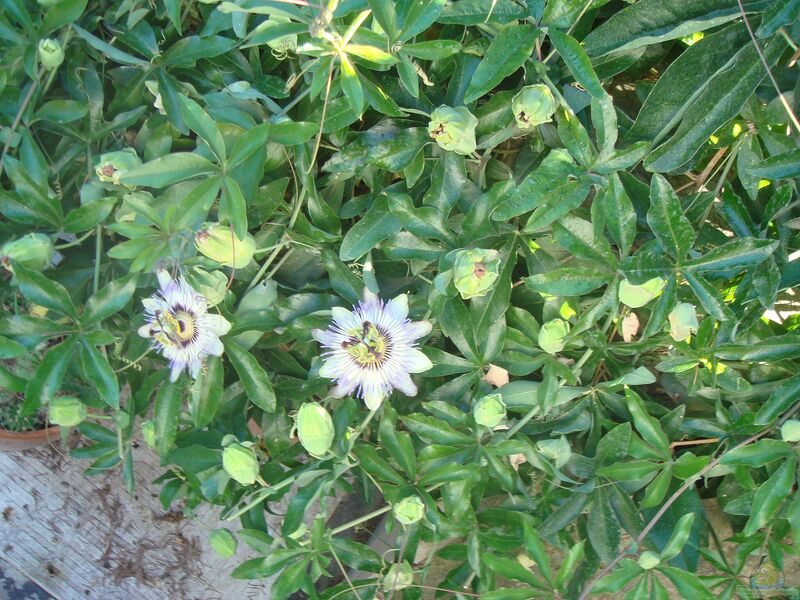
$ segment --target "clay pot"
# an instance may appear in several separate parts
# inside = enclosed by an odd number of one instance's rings
[[[55,426],[39,430],[20,432],[16,432],[0,429],[0,452],[19,451],[58,442],[60,438],[60,427]]]

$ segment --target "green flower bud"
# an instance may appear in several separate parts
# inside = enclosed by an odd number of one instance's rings
[[[240,269],[246,267],[251,261],[256,249],[256,241],[248,232],[243,239],[236,238],[229,226],[217,224],[208,224],[195,235],[195,244],[198,251],[205,256],[223,265]]]
[[[473,415],[475,420],[478,424],[489,428],[493,428],[500,424],[506,417],[506,406],[500,393],[493,393],[485,396],[479,399],[473,407]]]
[[[0,249],[0,262],[10,268],[10,261],[16,262],[29,270],[42,271],[51,265],[57,254],[50,237],[44,234],[33,233],[5,244]]]
[[[324,456],[330,448],[333,442],[335,433],[331,416],[325,408],[316,402],[306,402],[299,409],[296,419],[298,436],[302,445],[310,455],[318,458]]]
[[[638,560],[638,565],[643,569],[648,570],[652,569],[660,564],[660,557],[655,553],[651,551],[644,551],[640,556]]]
[[[555,354],[561,351],[565,346],[565,339],[569,333],[570,329],[569,324],[561,319],[554,319],[542,325],[538,337],[538,342],[541,349],[550,354]]]
[[[190,272],[190,282],[197,291],[204,296],[210,305],[214,306],[223,301],[227,292],[228,277],[222,271],[207,271],[201,267],[194,267]]]
[[[382,581],[382,586],[384,591],[392,592],[406,588],[412,585],[414,581],[414,576],[413,569],[407,561],[393,564]]]
[[[787,442],[796,442],[800,441],[800,420],[789,419],[781,427],[781,435],[783,440]]]
[[[130,148],[126,148],[120,151],[116,151],[102,154],[98,162],[95,167],[95,171],[100,181],[117,185],[122,185],[119,178],[128,171],[140,166],[142,162],[134,149]]]
[[[223,468],[230,476],[238,482],[244,485],[252,485],[256,480],[259,473],[259,463],[255,453],[251,446],[234,442],[224,448],[222,456]]]
[[[58,40],[50,38],[40,40],[38,47],[38,56],[41,63],[46,69],[55,69],[59,67],[64,60],[65,56],[63,48]]]
[[[571,456],[571,448],[566,438],[563,435],[557,439],[544,439],[537,442],[536,445],[538,451],[547,458],[555,462],[556,466],[559,468],[563,467],[569,460]]]
[[[621,282],[619,288],[619,301],[631,308],[639,308],[644,306],[660,294],[666,283],[664,279],[657,277],[647,281],[643,284],[639,285],[632,284],[626,279]]]
[[[224,557],[230,557],[236,554],[237,546],[237,540],[229,530],[224,528],[218,528],[211,531],[209,538],[210,544],[217,554]]]
[[[156,449],[156,444],[155,425],[152,420],[146,420],[141,423],[141,430],[142,436],[144,440],[148,447],[152,449]]]
[[[489,250],[477,248],[468,250],[459,250],[455,255],[453,271],[453,283],[463,299],[484,296],[492,289],[499,276],[500,259],[499,254],[496,250]]]
[[[679,341],[686,340],[691,334],[696,332],[699,326],[695,306],[689,303],[678,303],[668,316],[670,324],[670,333],[674,340]]]
[[[49,410],[49,421],[54,424],[65,427],[73,427],[78,425],[86,419],[87,415],[86,407],[75,397],[64,396],[53,398],[50,403]]]
[[[442,149],[455,152],[464,155],[468,155],[475,151],[476,146],[475,130],[479,120],[465,107],[452,108],[444,105],[436,109],[431,114],[431,120],[428,127],[429,134]]]
[[[556,109],[556,101],[549,88],[543,84],[538,84],[523,87],[512,99],[512,111],[518,127],[523,130],[532,129],[539,125],[550,121]]]
[[[422,500],[417,495],[412,495],[401,500],[393,506],[393,513],[396,519],[403,525],[411,525],[419,521],[424,517],[425,511],[425,506]]]

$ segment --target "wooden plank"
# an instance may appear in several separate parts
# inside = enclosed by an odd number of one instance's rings
[[[158,499],[159,487],[150,483],[163,472],[154,453],[142,444],[135,452],[137,488],[133,497],[124,490],[118,468],[89,478],[82,474],[88,462],[73,460],[57,445],[16,453],[0,453],[0,558],[60,600],[91,598],[154,600],[176,599],[205,600],[269,598],[269,580],[250,582],[231,579],[228,574],[240,562],[254,555],[242,543],[236,558],[220,558],[207,543],[209,530],[219,526],[215,507],[202,506],[190,520],[176,511],[164,512]],[[234,531],[237,524],[225,524]]]

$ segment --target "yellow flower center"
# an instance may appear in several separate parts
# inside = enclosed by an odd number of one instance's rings
[[[389,347],[389,343],[386,336],[372,323],[365,321],[360,329],[354,328],[349,332],[351,337],[342,343],[342,347],[352,356],[359,365],[364,367],[376,365],[380,365],[387,358]]]

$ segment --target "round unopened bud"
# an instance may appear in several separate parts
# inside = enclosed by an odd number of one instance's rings
[[[453,283],[463,299],[484,296],[492,289],[499,276],[500,260],[499,254],[496,250],[475,248],[477,249],[459,250],[455,256],[453,271]]]
[[[382,586],[384,591],[392,592],[406,588],[412,585],[414,581],[414,576],[413,569],[407,561],[392,564],[386,575],[382,581]]]
[[[651,551],[644,551],[640,556],[637,562],[639,566],[643,569],[648,570],[652,569],[660,564],[660,557],[655,553]]]
[[[422,500],[419,496],[413,495],[405,498],[393,505],[393,513],[396,519],[403,525],[411,525],[419,521],[424,517],[425,511],[425,506]]]
[[[195,235],[195,244],[198,251],[205,256],[223,265],[240,269],[246,267],[251,261],[256,249],[256,241],[248,232],[243,239],[237,238],[233,233],[231,227],[217,223],[208,224]]]
[[[627,279],[623,280],[620,284],[618,293],[620,302],[631,308],[639,308],[644,306],[659,295],[664,287],[666,282],[661,277],[656,277],[651,279],[640,285],[631,284]]]
[[[54,424],[65,427],[73,427],[78,425],[86,419],[87,415],[86,409],[82,403],[77,398],[68,396],[52,398],[49,408],[49,421]]]
[[[210,306],[214,306],[223,301],[227,292],[228,277],[220,271],[208,271],[200,267],[194,267],[190,272],[190,282],[194,288],[206,299]]]
[[[15,262],[30,270],[42,271],[51,265],[56,256],[56,251],[50,237],[44,234],[32,233],[5,244],[0,249],[0,260],[2,264],[11,268],[10,262]]]
[[[550,89],[545,84],[538,84],[523,87],[512,99],[512,109],[518,128],[525,130],[532,129],[539,125],[550,121],[556,109],[556,101]]]
[[[237,547],[237,540],[229,530],[224,528],[218,528],[211,531],[209,538],[210,544],[217,554],[224,557],[231,557],[236,553]]]
[[[232,443],[224,448],[222,455],[223,468],[230,476],[238,482],[244,485],[252,485],[256,480],[259,474],[259,463],[255,453],[251,446],[238,443]]]
[[[442,105],[431,113],[431,118],[428,129],[430,135],[442,149],[455,152],[467,156],[476,150],[476,141],[475,132],[478,120],[465,106],[454,108]]]
[[[325,408],[318,403],[306,402],[299,409],[296,419],[298,436],[303,447],[310,455],[318,458],[325,455],[333,443],[335,432],[331,416]]]
[[[539,452],[547,458],[555,462],[556,466],[560,468],[568,462],[571,456],[571,448],[565,436],[562,436],[556,439],[544,439],[537,442],[536,447]]]
[[[95,167],[95,172],[101,182],[110,183],[117,185],[121,185],[120,177],[129,171],[142,165],[141,160],[134,149],[130,148],[126,148],[122,150],[102,154],[98,162]]]
[[[38,45],[38,56],[42,66],[48,69],[56,69],[61,65],[65,57],[64,51],[59,41],[51,38],[41,39]]]
[[[490,428],[495,427],[505,420],[506,416],[506,405],[502,399],[502,395],[498,393],[494,393],[485,396],[479,399],[473,407],[473,416],[477,424]]]
[[[796,442],[800,441],[800,420],[790,419],[785,422],[781,427],[781,435],[783,440],[787,442]]]
[[[540,348],[546,352],[552,354],[559,352],[565,347],[565,340],[570,330],[569,324],[561,319],[554,319],[542,325],[539,332],[538,341]]]
[[[699,326],[695,306],[689,303],[682,302],[676,305],[670,313],[668,317],[670,325],[670,333],[673,339],[677,341],[685,341],[691,334],[696,332]]]

